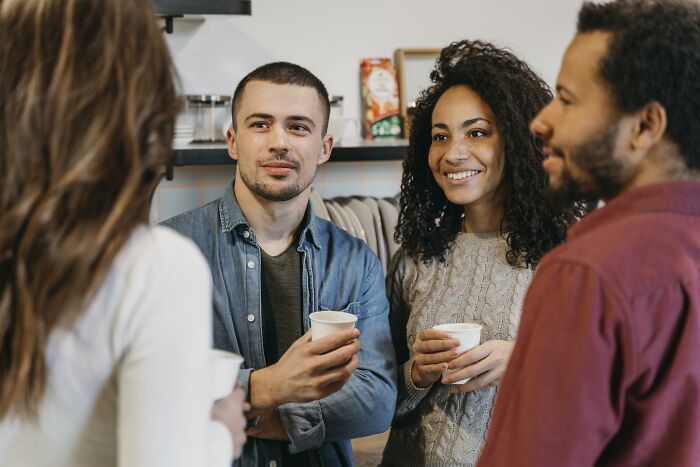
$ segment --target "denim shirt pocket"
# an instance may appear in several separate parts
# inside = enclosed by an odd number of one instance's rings
[[[362,317],[361,314],[361,302],[350,302],[347,306],[343,307],[329,307],[322,304],[319,305],[319,311],[339,311],[349,313],[358,316],[358,319]]]

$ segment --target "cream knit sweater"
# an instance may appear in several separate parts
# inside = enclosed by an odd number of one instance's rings
[[[491,340],[515,340],[524,296],[533,272],[529,269],[512,267],[506,260],[507,243],[498,232],[474,234],[459,234],[447,255],[446,262],[432,261],[427,264],[409,257],[400,251],[393,260],[388,276],[388,292],[390,297],[392,332],[398,356],[398,393],[397,410],[385,451],[382,465],[406,467],[415,466],[471,466],[475,463],[482,446],[496,393],[495,386],[462,394],[450,394],[447,386],[438,382],[425,389],[416,388],[410,379],[411,367],[410,349],[420,331],[438,324],[454,322],[475,322],[483,325],[481,343]]]

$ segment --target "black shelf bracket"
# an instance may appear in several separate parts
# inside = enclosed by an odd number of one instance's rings
[[[166,16],[162,18],[166,21],[165,22],[164,32],[168,34],[172,34],[174,29],[173,26],[174,22],[173,21],[175,17],[176,16]]]

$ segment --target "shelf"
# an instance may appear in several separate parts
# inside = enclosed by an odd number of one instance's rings
[[[200,15],[205,14],[240,15],[251,15],[252,10],[251,5],[252,0],[149,0],[152,6],[157,15],[166,17],[170,17],[194,14]]]
[[[345,144],[340,144],[334,147],[329,162],[379,161],[403,160],[406,156],[407,140],[401,139],[381,139],[379,140],[363,140],[349,141]],[[215,143],[213,144],[190,144],[174,147],[175,153],[174,166],[200,165],[223,165],[235,163],[228,155],[225,143]]]

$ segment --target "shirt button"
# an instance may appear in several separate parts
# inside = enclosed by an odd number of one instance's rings
[[[271,460],[269,463],[269,467],[275,467],[277,466],[277,462],[275,460]]]
[[[250,236],[250,232],[246,230],[246,231],[243,232],[243,234],[244,238],[248,239]]]
[[[247,315],[247,319],[249,322],[253,322],[255,320],[255,316],[253,314],[249,314]]]
[[[255,263],[253,261],[249,261],[247,264],[247,266],[249,269],[253,269],[255,267]]]

